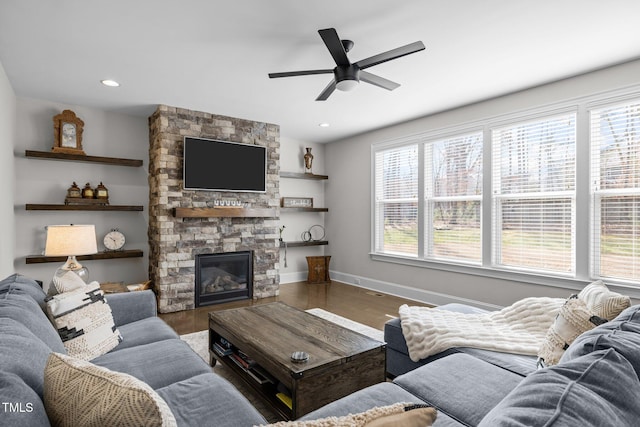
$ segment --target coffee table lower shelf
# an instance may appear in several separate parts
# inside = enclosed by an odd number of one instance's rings
[[[230,356],[220,356],[210,349],[211,360],[221,363],[235,373],[246,384],[258,394],[258,396],[267,402],[269,406],[285,420],[289,420],[293,419],[293,411],[276,396],[278,392],[276,384],[270,383],[260,384],[255,380],[234,362],[230,360]],[[216,364],[213,362],[212,366]]]

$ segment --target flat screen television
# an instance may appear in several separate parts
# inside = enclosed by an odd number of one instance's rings
[[[266,147],[262,146],[201,138],[185,137],[183,153],[183,189],[188,190],[200,190],[242,192],[266,192]]]

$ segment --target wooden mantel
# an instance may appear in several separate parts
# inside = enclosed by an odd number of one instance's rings
[[[192,218],[215,217],[244,217],[248,218],[252,217],[273,218],[278,218],[278,213],[276,208],[253,208],[231,207],[205,208],[182,208],[173,208],[173,216],[179,218]]]

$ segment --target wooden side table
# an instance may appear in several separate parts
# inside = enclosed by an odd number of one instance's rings
[[[308,270],[308,276],[307,283],[311,284],[328,283],[331,281],[329,274],[329,265],[331,256],[307,256]]]

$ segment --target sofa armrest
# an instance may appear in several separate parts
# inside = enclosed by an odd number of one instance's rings
[[[157,316],[157,308],[155,294],[150,290],[136,291],[119,293],[107,294],[105,298],[111,308],[116,327],[136,321],[151,317]]]

